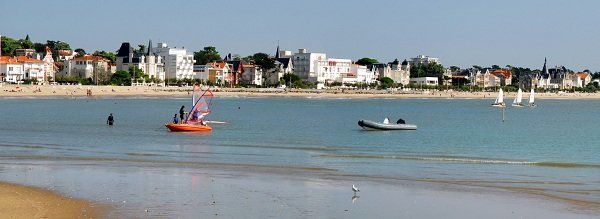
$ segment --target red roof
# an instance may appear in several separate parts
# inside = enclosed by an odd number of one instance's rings
[[[505,78],[507,78],[511,77],[512,74],[510,70],[501,69],[497,69],[493,71],[490,73],[500,77],[501,76]]]
[[[12,56],[3,56],[1,57],[0,58],[0,63],[3,64],[18,64],[27,62],[32,63],[30,62],[37,63],[42,63],[43,61],[36,59],[24,56],[10,57]]]
[[[101,61],[108,62],[108,60],[102,57],[98,56],[95,56],[87,55],[85,56],[74,58],[71,60],[78,61]]]

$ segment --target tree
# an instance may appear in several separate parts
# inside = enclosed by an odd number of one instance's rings
[[[476,65],[471,66],[475,69],[480,70],[480,71],[484,69],[480,66],[478,65]]]
[[[497,65],[492,65],[492,67],[490,68],[495,69],[499,69],[501,68]]]
[[[394,85],[394,80],[388,77],[383,77],[378,80],[381,82],[381,88],[384,89],[391,87]]]
[[[209,47],[204,47],[203,50],[197,51],[199,52],[194,52],[194,58],[196,61],[195,65],[204,65],[210,62],[214,61],[221,60],[221,57],[216,48],[212,46],[207,46]]]
[[[375,64],[380,62],[379,61],[373,58],[364,57],[366,58],[362,58],[357,61],[356,62],[355,64],[361,65],[363,66]]]
[[[1,42],[0,41],[2,48],[2,55],[6,55],[13,56],[15,55],[15,51],[16,49],[20,49],[23,47],[22,46],[19,42],[19,41],[13,39],[5,36],[2,36],[0,40]]]
[[[33,47],[37,53],[41,53],[43,52],[45,53],[46,44],[39,43],[35,43],[34,42]]]
[[[422,77],[440,77],[442,76],[444,72],[444,68],[441,64],[435,63],[431,63],[427,65],[419,65],[415,66],[410,69],[410,76],[411,78]]]
[[[450,70],[453,72],[455,72],[459,70],[460,70],[460,68],[456,66],[450,66]]]
[[[139,46],[138,44],[138,49],[134,49],[134,51],[132,52],[137,53],[145,53],[146,51],[146,45],[144,45],[140,44]]]
[[[275,68],[275,60],[269,57],[269,55],[265,53],[255,53],[252,57],[253,61],[254,59],[254,64],[260,67],[265,73],[267,70]]]
[[[293,84],[300,80],[300,79],[296,74],[288,73],[287,73],[282,76],[281,80],[283,80],[283,83],[287,85],[289,84]]]
[[[92,54],[95,56],[99,56],[105,58],[109,60],[113,63],[117,62],[116,61],[116,55],[112,52],[100,51],[96,51]]]
[[[147,79],[148,77],[148,75],[145,75],[143,71],[140,68],[136,67],[130,67],[129,71],[129,75],[134,79],[136,83],[141,82],[140,79]]]
[[[78,54],[75,55],[75,57],[82,57],[86,55],[85,49],[84,51],[82,48],[77,48],[79,49],[75,49],[74,52]]]
[[[19,43],[23,49],[30,49],[34,48],[34,44],[30,41],[27,39],[22,39],[18,41],[20,42]]]
[[[128,71],[120,70],[116,72],[111,76],[110,83],[113,85],[123,85],[127,86],[131,85],[131,76]]]

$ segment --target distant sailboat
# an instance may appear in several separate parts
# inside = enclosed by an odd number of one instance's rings
[[[524,105],[522,103],[522,98],[523,94],[522,89],[519,88],[518,93],[517,91],[517,95],[514,100],[512,104],[512,106],[517,107],[523,107]]]
[[[503,90],[500,88],[498,95],[494,103],[492,103],[492,106],[499,107],[505,107],[505,104],[503,100]]]
[[[530,94],[528,103],[529,107],[534,107],[536,106],[534,98],[535,94],[535,92],[533,88],[532,87]]]

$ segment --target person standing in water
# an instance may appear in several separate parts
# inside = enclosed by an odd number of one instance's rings
[[[110,113],[107,119],[107,122],[106,123],[111,126],[112,126],[114,122],[114,118],[112,113]]]
[[[180,116],[179,114],[180,118],[180,122],[183,123],[184,121],[184,112],[185,114],[184,106],[182,105],[179,112]]]

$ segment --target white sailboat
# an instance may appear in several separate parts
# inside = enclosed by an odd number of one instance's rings
[[[494,103],[492,103],[492,106],[499,107],[505,107],[505,104],[503,100],[503,90],[500,88],[498,95]]]
[[[535,92],[533,88],[532,87],[530,94],[528,103],[529,107],[534,107],[536,106],[534,98],[535,94]]]
[[[522,103],[522,98],[523,94],[522,89],[519,88],[517,94],[517,95],[514,100],[512,104],[512,106],[516,107],[520,107],[525,106]]]

